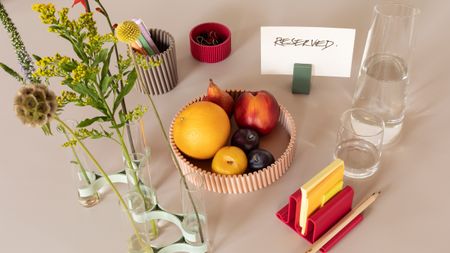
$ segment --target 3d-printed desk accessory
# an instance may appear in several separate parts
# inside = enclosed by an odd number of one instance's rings
[[[301,192],[299,189],[291,195],[289,199],[289,203],[277,212],[276,214],[279,219],[308,241],[308,242],[313,243],[319,239],[322,235],[350,211],[351,211],[354,192],[350,186],[346,186],[343,190],[338,193],[323,206],[312,214],[308,219],[308,228],[306,234],[302,236],[301,229],[302,229],[299,225],[299,218],[301,207]],[[321,249],[322,252],[327,252],[360,222],[364,219],[361,214],[354,219],[326,244]]]
[[[180,230],[181,234],[179,238],[176,241],[163,246],[159,246],[151,245],[154,252],[163,253],[189,252],[192,253],[206,253],[208,249],[206,242],[198,245],[194,245],[190,243],[196,240],[196,232],[189,231],[181,224],[185,218],[185,215],[170,212],[162,208],[156,200],[156,205],[150,210],[138,215],[133,215],[133,218],[136,223],[142,223],[153,220],[162,220],[174,224]],[[78,192],[81,197],[92,195],[92,192],[104,192],[109,186],[105,178],[93,173],[89,177],[95,178],[95,182],[88,187],[78,189]],[[128,184],[128,178],[124,170],[115,174],[108,175],[113,184]],[[200,219],[204,219],[204,216],[200,216]]]
[[[295,63],[294,66],[293,72],[292,93],[299,94],[309,94],[310,92],[311,80],[312,69],[312,65],[310,64],[305,64]]]
[[[194,58],[201,62],[212,63],[220,62],[225,59],[230,55],[231,51],[231,33],[230,29],[226,26],[222,24],[213,22],[209,22],[207,23],[199,24],[192,29],[189,35],[190,39],[190,43],[191,53]]]
[[[157,63],[157,65],[149,67],[137,64],[137,55],[136,51],[131,54],[135,63],[136,69],[138,73],[138,87],[140,91],[146,94],[159,95],[169,92],[178,84],[178,77],[175,46],[175,40],[171,34],[161,29],[150,29],[149,32],[160,53],[156,53],[153,49],[154,54],[145,57],[148,64]],[[151,48],[149,44],[149,48]]]

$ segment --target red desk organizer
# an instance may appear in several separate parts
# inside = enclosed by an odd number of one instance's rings
[[[301,205],[301,192],[299,189],[291,195],[289,199],[289,203],[277,212],[276,214],[279,219],[308,241],[308,242],[313,243],[318,239],[344,216],[351,211],[354,192],[350,186],[347,186],[327,202],[324,206],[313,213],[308,219],[308,229],[306,235],[301,235],[301,228],[299,225],[299,217]],[[360,214],[326,244],[321,249],[322,252],[327,252],[340,240],[358,224],[363,220],[362,214]]]

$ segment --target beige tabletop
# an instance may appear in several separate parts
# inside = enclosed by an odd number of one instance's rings
[[[217,1],[151,1],[147,0],[109,1],[102,1],[109,10],[114,22],[137,17],[142,18],[148,26],[165,29],[173,35],[176,41],[177,59],[180,80],[177,87],[167,94],[155,97],[155,101],[162,115],[164,124],[168,127],[174,114],[187,102],[205,92],[209,78],[214,78],[223,88],[256,90],[267,89],[293,114],[298,132],[296,157],[289,171],[273,185],[257,192],[240,195],[206,194],[209,234],[213,252],[220,253],[244,252],[304,252],[310,245],[275,218],[275,212],[285,205],[290,194],[331,161],[340,114],[350,106],[373,7],[378,1],[345,0],[337,1],[245,1],[239,0]],[[333,248],[333,252],[357,253],[364,252],[450,252],[447,230],[450,225],[449,179],[450,105],[449,45],[450,1],[426,1],[412,0],[407,2],[423,10],[416,24],[417,37],[409,90],[408,109],[401,138],[397,144],[383,151],[381,167],[376,175],[365,181],[347,181],[356,191],[356,203],[372,191],[382,190],[383,194],[365,214],[365,220]],[[0,200],[0,252],[35,252],[58,253],[102,252],[117,253],[125,252],[127,236],[131,234],[114,195],[108,192],[97,206],[87,209],[78,205],[68,162],[68,152],[61,147],[62,138],[44,136],[41,130],[28,128],[21,124],[14,114],[12,103],[19,84],[4,72],[0,72],[0,137]],[[356,35],[351,78],[313,77],[311,95],[293,95],[290,90],[292,76],[260,75],[260,25],[341,27],[356,29]],[[1,0],[21,32],[28,51],[42,56],[73,53],[67,43],[50,33],[31,9],[32,0]],[[193,59],[189,52],[188,33],[194,25],[207,21],[216,21],[228,25],[232,32],[233,51],[229,58],[217,64],[204,64]],[[171,161],[153,115],[150,111],[146,117],[146,129],[151,140],[153,177],[162,205],[171,210],[179,209],[178,175]],[[96,143],[93,149],[110,170],[120,167],[121,161],[118,147],[104,143]],[[14,53],[4,30],[0,29],[0,61],[18,69]],[[73,108],[63,115],[67,119],[85,117],[93,112]],[[53,1],[60,7],[72,5],[72,0]],[[99,27],[106,32],[106,23],[97,15]],[[61,86],[54,81],[52,88],[60,92]],[[144,103],[137,91],[131,96]],[[79,13],[82,7],[77,5],[72,12]]]

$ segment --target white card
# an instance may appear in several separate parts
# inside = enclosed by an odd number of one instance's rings
[[[296,27],[280,26],[278,27],[261,27],[261,74],[293,74],[293,67],[295,63],[307,63],[312,64],[312,75],[319,76],[350,77],[355,34],[355,29],[312,27]]]

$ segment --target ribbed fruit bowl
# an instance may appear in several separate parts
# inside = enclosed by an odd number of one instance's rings
[[[278,125],[269,135],[261,137],[261,147],[270,151],[275,156],[275,162],[271,165],[265,168],[255,172],[236,175],[223,175],[215,173],[211,171],[211,160],[195,160],[183,154],[176,146],[173,137],[173,125],[175,120],[184,109],[191,104],[202,100],[205,96],[200,96],[190,102],[177,113],[172,121],[169,134],[171,147],[175,154],[176,158],[180,164],[183,173],[190,173],[194,172],[200,174],[205,180],[205,186],[207,190],[219,193],[235,194],[253,192],[269,186],[280,178],[289,168],[294,158],[296,145],[296,130],[294,120],[288,111],[280,104],[280,116],[278,120]],[[226,90],[232,96],[235,101],[244,90]],[[232,132],[237,128],[232,121]]]

